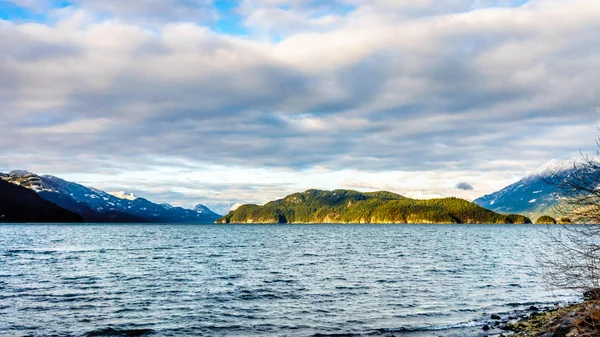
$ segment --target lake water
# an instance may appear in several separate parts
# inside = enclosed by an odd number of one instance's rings
[[[546,291],[536,268],[532,248],[542,246],[540,235],[547,227],[515,225],[260,225],[244,226],[222,225],[199,226],[172,225],[0,225],[0,336],[139,336],[255,336],[369,335],[390,336],[480,336],[492,312],[505,316],[533,305],[543,305],[574,299]]]

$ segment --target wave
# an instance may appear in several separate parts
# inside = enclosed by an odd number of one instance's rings
[[[16,254],[42,254],[44,255],[49,254],[53,254],[57,252],[56,250],[46,250],[20,249],[13,249],[5,251],[5,256],[8,256]]]
[[[386,328],[376,329],[380,333],[393,333],[412,332],[435,331],[452,330],[457,329],[477,327],[485,325],[485,322],[481,321],[468,321],[454,324],[440,325],[427,326],[417,327],[408,327],[390,328]]]
[[[92,331],[85,334],[84,336],[89,337],[114,336],[135,337],[148,336],[154,333],[154,330],[150,329],[117,329],[109,327],[108,328],[104,328]]]
[[[485,325],[485,322],[471,321],[453,324],[413,327],[402,326],[404,327],[388,328],[381,328],[370,331],[358,333],[352,332],[340,332],[328,333],[320,332],[312,335],[312,337],[351,337],[369,335],[378,335],[401,334],[408,333],[406,334],[421,332],[429,332],[449,330],[453,330],[477,327]]]

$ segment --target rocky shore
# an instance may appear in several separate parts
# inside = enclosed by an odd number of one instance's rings
[[[504,318],[494,314],[490,317],[495,323],[482,327],[485,332],[484,336],[493,337],[571,337],[579,336],[582,337],[600,337],[600,301],[587,301],[582,303],[572,304],[562,307],[550,307],[538,308],[534,306],[530,307],[528,311],[517,314]]]

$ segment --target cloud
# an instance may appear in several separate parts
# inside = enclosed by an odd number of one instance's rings
[[[293,193],[317,187],[330,190],[344,188],[365,191],[389,190],[412,198],[425,198],[455,196],[471,200],[481,195],[482,191],[498,186],[503,186],[516,181],[519,177],[514,171],[473,173],[468,171],[451,171],[408,172],[402,171],[368,172],[352,169],[331,171],[321,167],[317,167],[301,171],[278,168],[251,168],[216,166],[199,166],[184,168],[177,163],[163,166],[153,166],[128,172],[114,172],[108,179],[105,172],[81,174],[66,174],[65,178],[108,191],[125,190],[141,197],[160,202],[167,202],[188,207],[192,207],[199,203],[211,206],[222,212],[235,203],[248,203],[263,204],[269,201],[282,198]],[[477,189],[469,190],[439,189],[446,184],[450,179],[463,179],[474,179],[483,182]]]
[[[182,20],[184,19],[196,22],[200,22],[213,15],[215,15],[213,1],[211,0],[187,0],[183,1],[173,0],[146,0],[128,1],[106,0],[74,0],[73,3],[81,7],[95,12],[106,13],[121,16],[129,16],[129,15],[148,18],[158,17],[159,15],[162,19],[173,20]]]
[[[470,191],[474,190],[473,186],[465,182],[458,182],[455,187],[460,190],[469,191]]]
[[[107,17],[147,24],[172,21],[185,22],[194,22],[204,24],[213,23],[219,19],[219,13],[212,0],[144,0],[128,1],[106,0],[73,0],[69,1],[55,0],[5,0],[27,10],[32,10],[37,16],[46,15],[50,17],[74,11],[84,11],[98,19],[102,19]]]
[[[189,172],[204,165],[252,169],[263,168],[301,172],[320,167],[332,172],[355,169],[358,182],[376,172],[472,172],[463,176],[475,186],[465,197],[500,186],[480,182],[492,176],[515,177],[554,157],[566,157],[593,148],[599,116],[593,112],[600,103],[600,42],[596,33],[600,28],[600,4],[590,0],[558,1],[536,0],[525,3],[513,1],[342,1],[316,7],[312,1],[244,1],[235,9],[252,33],[246,37],[216,33],[210,23],[215,21],[215,7],[210,2],[99,2],[83,0],[48,22],[0,21],[0,125],[4,133],[0,142],[0,169],[23,168],[57,174],[97,173],[96,182],[116,172],[153,170],[173,164]],[[262,200],[302,187],[291,175],[271,187],[257,190],[258,197],[250,194],[223,198]],[[411,189],[409,193],[433,195],[446,193],[440,185]],[[189,202],[184,193],[170,190],[156,196]],[[149,190],[157,179],[149,176],[139,187]],[[291,181],[292,188],[275,187]],[[206,186],[196,180],[197,192]],[[484,171],[479,179],[468,178]],[[28,2],[20,5],[33,6],[40,3]]]

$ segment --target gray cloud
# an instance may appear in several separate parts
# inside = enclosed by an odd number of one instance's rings
[[[465,182],[460,182],[454,186],[458,189],[466,191],[472,191],[474,189],[473,186]]]

